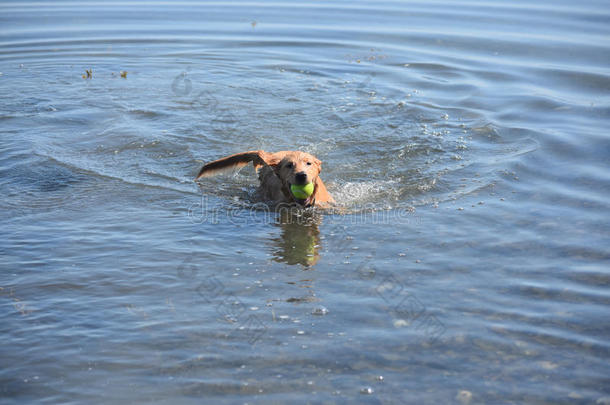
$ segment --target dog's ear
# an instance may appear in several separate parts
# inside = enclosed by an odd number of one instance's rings
[[[290,153],[292,153],[289,151],[282,151],[271,154],[267,159],[267,164],[271,166],[275,166],[279,165],[284,158]]]
[[[268,165],[273,169],[276,174],[278,174],[280,167],[279,165],[286,156],[286,155],[290,153],[290,151],[282,151],[271,154],[267,154],[265,161],[267,165]]]
[[[195,180],[206,177],[210,177],[223,172],[237,169],[242,167],[253,161],[255,169],[268,164],[271,165],[274,161],[273,156],[274,155],[261,150],[253,151],[239,153],[222,158],[206,164],[200,170]]]
[[[314,194],[313,196],[317,204],[322,206],[323,205],[327,206],[329,204],[333,204],[336,202],[333,198],[329,193],[324,183],[320,177],[316,177],[315,182]]]
[[[322,168],[322,161],[314,157],[314,161],[313,162],[315,166],[316,166],[318,170],[318,174],[321,172]]]

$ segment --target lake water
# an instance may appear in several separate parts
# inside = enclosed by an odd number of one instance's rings
[[[0,403],[335,404],[350,403],[477,404],[610,404],[610,133],[610,8],[607,1],[356,1],[325,2],[81,2],[1,2],[0,7],[0,266]],[[309,151],[324,161],[322,177],[341,208],[330,212],[269,212],[259,202],[252,167],[196,185],[192,180],[204,162],[249,149]]]

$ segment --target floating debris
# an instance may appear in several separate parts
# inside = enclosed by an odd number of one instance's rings
[[[374,393],[374,390],[370,387],[365,387],[360,390],[360,393],[365,395],[369,395]]]
[[[329,313],[329,311],[326,307],[322,306],[317,306],[312,310],[312,314],[315,315],[321,316],[325,315]]]
[[[464,390],[460,390],[457,394],[455,398],[457,401],[464,405],[468,405],[471,402],[472,398],[472,394],[470,391]]]
[[[86,74],[82,75],[82,78],[85,79],[92,79],[92,69],[86,69]]]
[[[314,302],[318,299],[317,298],[310,296],[306,296],[304,297],[291,297],[287,299],[286,298],[286,302],[291,303],[313,302]]]
[[[121,78],[125,78],[127,77],[127,73],[129,72],[125,71],[120,71],[120,76]]]

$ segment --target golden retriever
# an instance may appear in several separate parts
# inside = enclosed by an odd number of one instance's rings
[[[326,208],[335,203],[334,199],[329,193],[319,175],[321,171],[321,161],[311,154],[299,151],[283,151],[272,153],[260,150],[240,153],[225,157],[206,164],[201,169],[195,180],[216,175],[221,172],[242,167],[252,162],[258,173],[260,187],[264,197],[277,203],[295,203],[303,207],[309,207],[314,206]],[[295,197],[290,190],[291,185],[304,185],[313,182],[315,191],[306,199],[302,200]]]

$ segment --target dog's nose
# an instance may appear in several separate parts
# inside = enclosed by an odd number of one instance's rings
[[[304,172],[300,172],[295,174],[295,179],[297,183],[301,184],[305,184],[307,181],[307,174]]]

